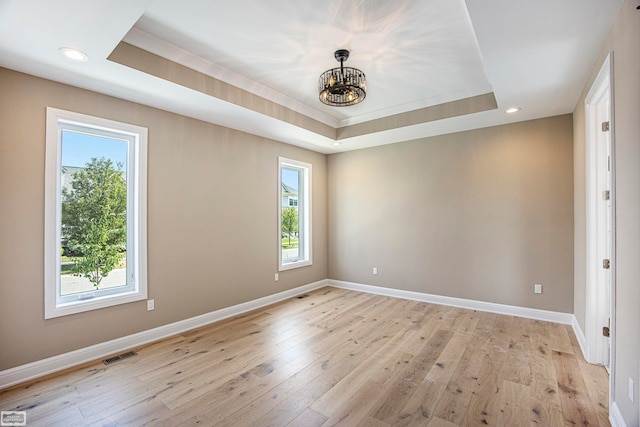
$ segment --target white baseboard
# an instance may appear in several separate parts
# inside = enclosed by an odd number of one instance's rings
[[[575,335],[578,342],[584,358],[588,361],[590,359],[587,357],[586,346],[586,339],[583,331],[579,324],[574,314],[571,324]]]
[[[616,402],[614,402],[610,405],[609,412],[609,420],[612,427],[627,427],[627,425],[624,420],[624,419]]]
[[[0,389],[4,388],[55,372],[118,353],[174,335],[246,312],[290,298],[329,285],[327,280],[320,281],[222,309],[120,338],[80,349],[31,363],[0,371]]]
[[[395,289],[361,284],[329,279],[328,284],[335,287],[380,295],[420,301],[443,305],[514,316],[571,325],[573,324],[574,315],[570,313],[565,313],[515,306],[458,298]]]

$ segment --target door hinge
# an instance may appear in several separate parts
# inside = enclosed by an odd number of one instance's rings
[[[603,200],[610,200],[610,191],[608,190],[604,190],[603,193]]]
[[[610,337],[610,328],[606,326],[604,326],[602,330],[602,332],[603,336],[608,337]]]
[[[603,262],[603,268],[605,269],[609,269],[610,267],[610,260],[608,259],[604,259]]]
[[[602,122],[601,127],[602,125],[602,131],[604,132],[608,132],[610,129],[610,122],[608,121],[604,121],[606,122]]]

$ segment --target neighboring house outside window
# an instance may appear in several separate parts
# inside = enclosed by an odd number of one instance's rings
[[[281,181],[282,199],[282,206],[298,206],[298,191],[294,188],[288,185]]]

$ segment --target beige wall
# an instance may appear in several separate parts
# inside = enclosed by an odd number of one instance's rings
[[[578,321],[584,328],[585,262],[584,242],[585,238],[585,215],[584,124],[584,99],[598,72],[607,53],[613,51],[614,73],[614,125],[616,205],[616,292],[615,299],[616,311],[615,332],[616,344],[613,398],[628,426],[640,425],[639,403],[640,319],[640,110],[640,57],[638,49],[640,38],[640,12],[636,10],[637,1],[626,0],[598,60],[574,112],[574,145],[576,209],[575,254],[576,263],[575,304]],[[635,386],[635,403],[628,398],[628,379],[633,379]]]
[[[551,118],[459,133],[345,153],[330,155],[328,163],[329,223],[329,277],[333,279],[461,298],[573,313],[573,209],[572,116],[566,115]],[[544,285],[543,295],[533,294],[534,282]],[[373,266],[379,267],[379,275],[372,275]]]
[[[131,334],[324,279],[327,275],[326,156],[306,150],[173,114],[0,68],[0,206],[0,370]],[[147,312],[144,301],[44,321],[43,313],[43,225],[45,130],[45,110],[49,106],[149,127],[148,172],[148,269],[149,297],[155,299],[155,311]],[[313,266],[281,272],[279,282],[273,282],[277,268],[277,177],[278,155],[313,163]]]
[[[586,180],[585,170],[586,166],[585,137],[585,124],[584,95],[582,101],[576,108],[573,115],[574,141],[573,151],[574,165],[574,314],[581,329],[585,331],[586,287]]]

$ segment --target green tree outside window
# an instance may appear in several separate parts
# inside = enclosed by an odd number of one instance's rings
[[[71,185],[72,190],[62,189],[62,235],[66,238],[69,251],[80,256],[72,271],[74,275],[87,278],[98,289],[103,278],[109,274],[125,255],[126,246],[127,204],[126,193],[127,189],[125,176],[120,162],[115,167],[112,161],[103,157],[92,159],[85,168],[75,173]]]

